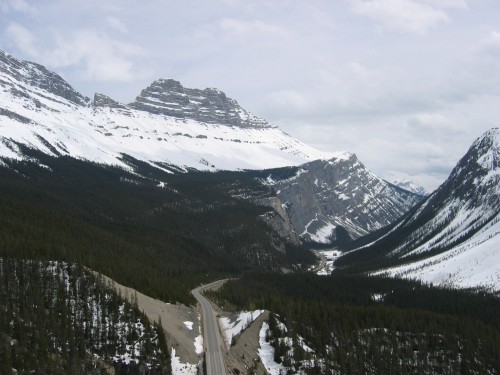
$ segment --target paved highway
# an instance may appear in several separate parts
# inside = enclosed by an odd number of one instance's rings
[[[223,346],[223,342],[221,338],[218,324],[215,312],[214,312],[210,303],[201,293],[202,290],[216,287],[225,282],[227,280],[220,280],[213,283],[196,288],[191,292],[201,305],[202,309],[203,329],[204,342],[206,358],[207,375],[226,375],[226,370],[222,354]]]

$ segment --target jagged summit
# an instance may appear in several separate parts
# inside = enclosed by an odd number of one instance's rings
[[[374,257],[385,258],[392,263],[407,263],[400,266],[386,270],[389,274],[420,278],[429,282],[466,287],[485,286],[500,290],[500,135],[498,127],[488,131],[476,140],[457,164],[446,181],[419,206],[398,220],[393,228],[370,244],[363,247],[339,260],[339,265],[346,265],[358,262],[364,257]]]
[[[155,114],[162,114],[183,119],[191,119],[206,123],[213,123],[243,127],[273,127],[268,122],[253,115],[245,110],[233,99],[227,97],[224,92],[214,88],[207,88],[202,90],[183,87],[180,82],[172,79],[160,79],[153,82],[150,86],[143,90],[133,103],[129,105],[132,108],[149,112]]]
[[[500,157],[500,128],[493,128],[488,131],[473,144],[472,149],[475,149],[478,156],[478,164],[486,171],[492,171],[497,169],[500,167],[499,163]]]
[[[434,195],[437,196],[432,200],[449,200],[451,199],[460,200],[462,204],[472,208],[484,205],[493,209],[498,213],[500,209],[500,132],[498,128],[492,128],[476,140],[454,168],[448,178],[437,190]]]
[[[48,92],[79,106],[87,106],[92,104],[96,107],[102,107],[140,110],[155,114],[160,114],[180,119],[189,119],[205,123],[218,124],[248,128],[277,128],[263,119],[259,118],[242,108],[236,100],[227,97],[225,93],[216,88],[196,89],[186,88],[178,81],[171,79],[159,79],[143,90],[133,103],[128,105],[122,104],[103,94],[96,93],[93,101],[78,92],[59,75],[34,62],[20,60],[0,49],[0,71],[7,80],[2,80],[2,86],[11,86],[10,92],[20,98],[33,97],[32,89],[26,92],[26,87],[20,89],[19,83]],[[38,105],[39,99],[35,98]]]
[[[77,105],[88,105],[90,100],[76,91],[61,77],[57,74],[48,70],[41,65],[33,62],[19,60],[4,51],[0,49],[0,71],[6,75],[12,77],[16,80],[37,88],[39,88],[55,95],[63,98]],[[26,96],[14,87],[10,91],[15,95]],[[2,81],[2,86],[10,83]]]
[[[228,170],[272,168],[302,164],[312,160],[329,158],[330,154],[318,151],[289,136],[280,129],[252,115],[219,90],[211,88],[202,90],[185,88],[176,80],[158,80],[142,91],[135,102],[130,105],[122,104],[103,94],[98,93],[94,95],[93,101],[81,95],[58,75],[37,64],[19,60],[0,50],[0,158],[29,159],[23,150],[27,147],[54,156],[66,155],[100,163],[131,167],[125,162],[131,158],[149,163],[156,167],[168,165],[174,170]]]

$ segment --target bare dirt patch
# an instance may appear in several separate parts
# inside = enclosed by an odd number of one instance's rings
[[[226,362],[229,374],[248,374],[263,375],[268,374],[261,362],[258,353],[260,347],[259,342],[259,333],[263,322],[269,319],[269,311],[265,311],[254,321],[239,335],[235,337],[234,344],[226,353]]]

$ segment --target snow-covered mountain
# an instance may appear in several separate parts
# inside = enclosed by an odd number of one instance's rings
[[[422,199],[420,195],[400,189],[374,175],[351,153],[343,152],[328,160],[319,160],[307,163],[287,174],[280,170],[271,172],[263,182],[274,188],[293,226],[304,241],[326,244],[336,242],[344,242],[367,234],[388,225],[401,216]]]
[[[0,156],[19,159],[25,158],[17,144],[23,144],[54,156],[67,155],[95,162],[118,165],[127,168],[122,156],[127,155],[160,168],[211,170],[222,169],[229,170],[270,168],[300,164],[317,159],[328,159],[331,155],[316,150],[291,137],[278,128],[254,116],[239,106],[237,102],[216,89],[197,90],[184,88],[179,82],[172,80],[157,80],[140,93],[136,101],[128,105],[121,104],[102,94],[96,94],[93,101],[81,95],[59,76],[40,65],[31,62],[21,61],[0,50]]]
[[[424,187],[421,186],[417,184],[410,180],[404,179],[402,180],[393,180],[392,184],[399,187],[403,189],[414,193],[422,196],[426,196],[429,194]]]
[[[500,129],[494,128],[487,132],[475,141],[463,158],[459,161],[446,181],[419,206],[400,219],[391,230],[369,245],[354,252],[379,252],[403,265],[384,270],[390,274],[417,278],[437,284],[447,284],[460,287],[486,286],[500,291]]]
[[[319,243],[356,238],[384,226],[397,219],[417,202],[420,197],[397,188],[372,174],[358,161],[355,155],[344,152],[327,154],[314,149],[289,136],[276,126],[251,114],[219,90],[211,88],[202,90],[185,88],[179,82],[169,79],[159,79],[141,92],[132,104],[119,103],[103,94],[95,94],[93,101],[78,93],[58,75],[35,63],[19,60],[0,50],[0,158],[29,159],[24,146],[55,157],[67,155],[84,160],[131,169],[131,160],[143,162],[164,171],[213,170],[260,170],[296,166],[295,176],[282,179],[274,174],[263,182],[277,189],[280,202],[272,202],[284,215],[287,228],[291,225],[293,238]]]

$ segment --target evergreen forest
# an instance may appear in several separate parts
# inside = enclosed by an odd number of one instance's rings
[[[275,361],[283,364],[291,375],[300,369],[309,374],[497,374],[500,368],[500,321],[498,317],[500,302],[498,298],[487,293],[439,288],[412,281],[387,278],[334,273],[330,276],[319,276],[309,273],[280,274],[259,272],[248,272],[238,279],[227,282],[220,291],[210,293],[211,298],[230,309],[242,310],[267,309],[275,314],[270,321],[270,333],[269,337],[275,349]],[[313,353],[303,350],[301,342],[313,349]]]
[[[287,373],[332,374],[498,374],[500,367],[500,299],[484,291],[458,291],[405,280],[365,276],[371,267],[378,264],[380,253],[364,261],[353,256],[330,276],[319,276],[304,271],[317,261],[313,251],[286,241],[265,220],[276,213],[266,203],[273,195],[272,189],[257,182],[266,172],[181,172],[175,167],[164,164],[155,166],[123,156],[130,170],[86,162],[68,157],[55,158],[25,148],[31,161],[4,160],[0,170],[0,374],[11,374],[14,367],[18,374],[105,374],[112,367],[116,374],[170,374],[169,357],[160,321],[151,325],[135,305],[124,300],[88,269],[95,271],[154,298],[173,303],[195,304],[189,291],[202,283],[227,277],[232,278],[220,291],[208,293],[210,297],[228,309],[239,310],[267,309],[272,312],[266,339],[275,347],[275,361],[283,365]],[[285,168],[275,173],[290,174],[294,169]]]
[[[152,325],[140,311],[135,303],[130,303],[115,293],[113,289],[102,280],[80,266],[61,262],[51,262],[31,261],[5,257],[0,260],[0,374],[11,374],[14,368],[17,374],[108,374],[111,367],[118,374],[141,374],[154,375],[171,374],[168,352],[161,322]]]

